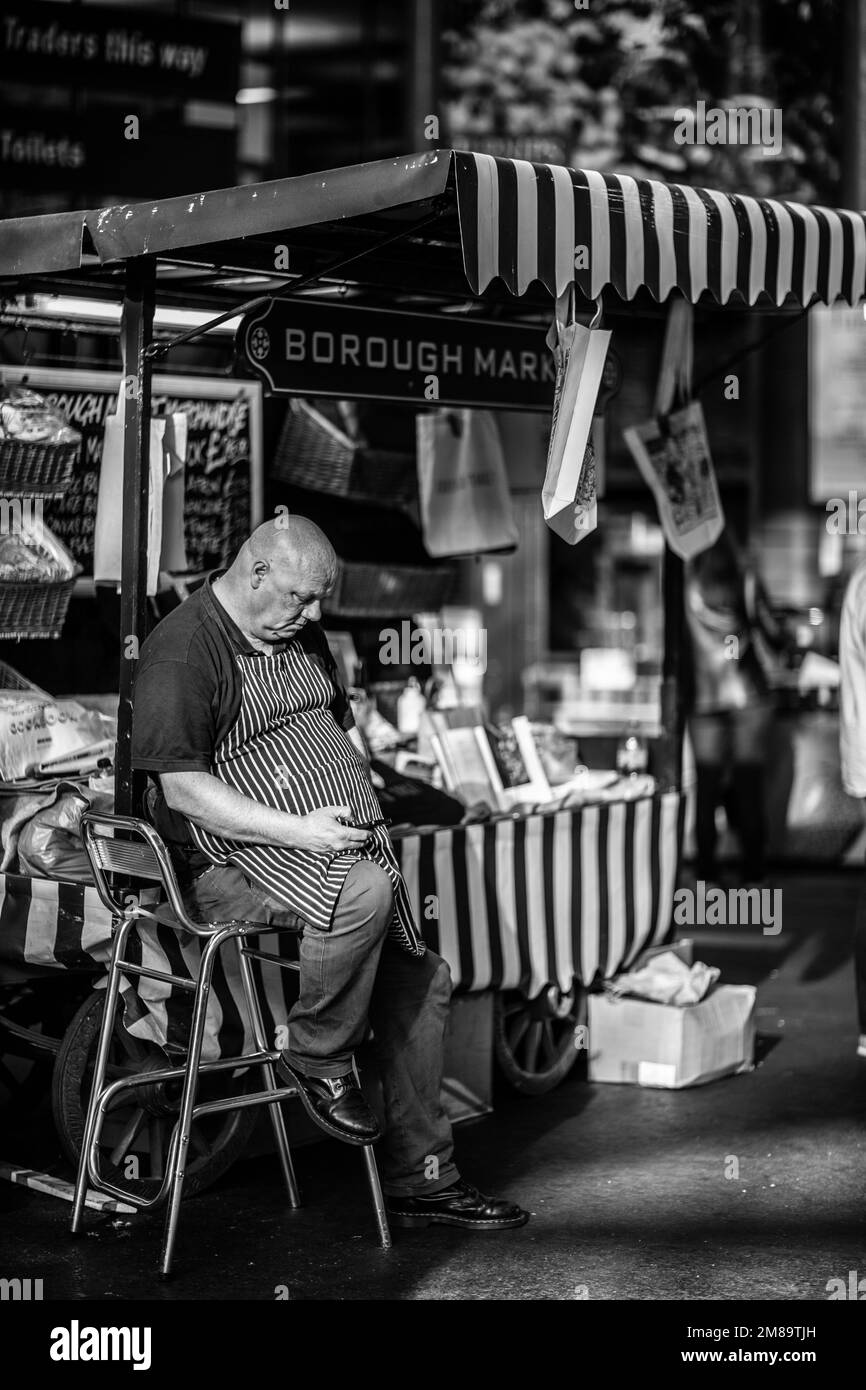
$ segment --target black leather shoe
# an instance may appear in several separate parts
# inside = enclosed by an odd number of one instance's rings
[[[378,1120],[366,1101],[353,1074],[349,1073],[337,1078],[319,1078],[300,1073],[281,1055],[275,1066],[280,1077],[296,1090],[307,1113],[316,1124],[331,1136],[352,1144],[365,1145],[377,1140],[383,1135]]]
[[[389,1221],[398,1226],[412,1228],[438,1224],[456,1226],[475,1231],[493,1231],[523,1226],[529,1219],[529,1213],[518,1206],[501,1199],[489,1198],[464,1181],[459,1180],[450,1187],[425,1196],[387,1196],[386,1204]]]

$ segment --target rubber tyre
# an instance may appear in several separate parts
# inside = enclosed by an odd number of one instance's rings
[[[85,1078],[95,1059],[106,991],[94,991],[78,1010],[64,1036],[55,1064],[52,1087],[52,1107],[55,1125],[65,1155],[76,1168],[80,1157],[86,1114],[87,1095],[83,1094]],[[217,1181],[243,1153],[255,1126],[257,1107],[231,1111],[205,1121],[219,1125],[210,1154],[198,1155],[190,1146],[183,1189],[184,1197],[196,1195]],[[121,1172],[113,1171],[106,1165],[106,1171],[118,1184],[142,1195],[152,1195],[155,1180],[126,1179]],[[253,1072],[240,1081],[253,1089]],[[109,1054],[110,1062],[117,1046],[115,1042]],[[121,1025],[115,1022],[115,1034]]]

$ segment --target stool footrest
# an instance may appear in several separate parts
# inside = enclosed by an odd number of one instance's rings
[[[116,967],[122,974],[157,980],[171,984],[176,987],[191,991],[196,990],[196,981],[185,977],[180,977],[148,967],[139,966],[127,961],[119,960]]]
[[[99,1110],[104,1113],[117,1094],[124,1090],[144,1086],[151,1086],[167,1081],[182,1079],[186,1074],[186,1064],[175,1067],[120,1078],[102,1090],[99,1100]],[[200,1064],[198,1070],[199,1075],[217,1071],[236,1070],[244,1070],[252,1066],[275,1062],[281,1053],[276,1051],[260,1051],[236,1057],[226,1058]]]
[[[262,1104],[278,1104],[285,1100],[296,1097],[298,1093],[295,1088],[281,1088],[276,1091],[264,1091],[252,1093],[247,1093],[224,1099],[200,1103],[194,1106],[192,1114],[193,1121],[201,1116],[220,1112],[229,1109],[240,1109]]]
[[[288,969],[300,972],[300,965],[299,961],[288,959],[242,945],[239,949],[244,956],[261,960],[266,963],[272,964],[284,969]]]

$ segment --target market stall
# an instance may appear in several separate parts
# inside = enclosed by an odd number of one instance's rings
[[[307,371],[317,355],[333,372],[332,396],[375,397],[390,366],[389,398],[413,404],[549,409],[552,394],[529,344],[515,358],[507,336],[543,332],[556,299],[573,287],[575,314],[595,323],[634,304],[651,313],[673,294],[693,304],[798,306],[861,298],[866,280],[866,225],[860,213],[820,209],[461,152],[436,150],[359,167],[117,208],[13,220],[0,225],[0,275],[6,293],[72,293],[122,303],[121,344],[125,380],[119,688],[115,807],[126,814],[138,811],[141,788],[130,761],[133,664],[146,631],[150,427],[154,369],[173,352],[238,318],[238,371],[290,396],[311,393]],[[575,1018],[555,1002],[614,974],[668,930],[681,832],[681,562],[669,548],[664,561],[665,645],[650,795],[582,799],[568,810],[503,813],[487,823],[406,836],[397,842],[409,889],[428,938],[450,961],[460,992],[517,990],[530,1002],[554,990],[553,1017]],[[104,953],[107,924],[84,888],[7,876],[0,952],[19,963],[66,964],[66,950],[94,961]],[[317,307],[324,317],[335,299],[349,298],[353,312],[383,308],[405,320],[432,310],[451,335],[444,344],[424,340],[424,350],[393,352],[394,337],[380,331],[374,356],[359,359],[359,332],[316,329]],[[182,332],[153,337],[156,307],[196,309],[199,322]],[[290,303],[304,307],[308,329],[284,315]],[[139,1018],[145,1032],[154,1015],[145,1004]],[[460,351],[457,325],[469,335]],[[276,1019],[283,1001],[269,1001]]]

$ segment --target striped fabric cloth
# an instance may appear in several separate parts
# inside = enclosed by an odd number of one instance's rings
[[[457,992],[520,988],[531,997],[552,982],[567,992],[575,978],[587,986],[616,975],[645,947],[664,938],[670,927],[685,800],[675,791],[637,799],[397,837],[393,843],[416,917],[429,945],[449,962]],[[111,921],[92,888],[0,874],[0,962],[81,968],[108,960]],[[135,1035],[158,1043],[185,1041],[191,998],[159,981],[140,981],[137,994],[125,992],[127,1026]],[[237,1051],[243,1029],[245,1047],[250,1044],[236,959],[228,948],[217,966],[204,1050],[207,1059]],[[183,941],[167,927],[143,929],[141,962],[163,972],[195,976],[199,939]],[[295,976],[254,962],[267,1025],[277,1036],[291,1006]],[[293,936],[261,938],[262,949],[293,956]]]
[[[394,840],[398,858],[416,916],[430,945],[449,962],[456,989],[467,991],[520,988],[532,997],[550,982],[567,991],[575,977],[586,985],[615,976],[646,946],[663,938],[670,926],[682,821],[681,796],[674,793],[449,829]]]
[[[70,970],[93,970],[95,964],[107,964],[110,955],[111,915],[100,901],[95,888],[86,885],[11,874],[0,874],[0,982],[3,961],[17,966],[61,967]]]
[[[862,213],[718,192],[618,174],[608,174],[457,151],[453,157],[466,274],[474,293],[481,293],[499,276],[512,294],[523,295],[535,279],[558,296],[573,280],[586,298],[597,299],[607,284],[630,301],[644,285],[659,302],[676,287],[694,304],[705,291],[723,305],[736,293],[750,306],[764,293],[778,306],[790,295],[800,304],[860,301],[866,286],[866,226]]]

